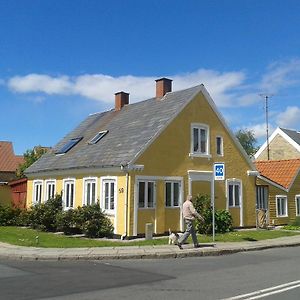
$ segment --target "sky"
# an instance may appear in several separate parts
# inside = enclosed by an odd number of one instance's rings
[[[114,107],[114,94],[121,90],[130,93],[130,104],[155,96],[155,79],[167,77],[173,80],[173,90],[179,90],[203,83],[233,132],[241,129],[252,130],[260,145],[266,140],[265,95],[268,95],[268,122],[270,133],[278,126],[300,131],[300,1],[286,0],[143,0],[120,0],[106,1],[96,0],[0,0],[0,140],[12,141],[16,154],[21,154],[37,145],[53,146],[91,113],[109,110]]]

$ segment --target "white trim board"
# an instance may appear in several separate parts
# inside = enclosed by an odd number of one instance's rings
[[[278,135],[279,135],[282,137],[298,151],[300,152],[300,145],[297,143],[285,133],[284,133],[280,127],[277,127],[270,137],[269,138],[269,145],[273,139]],[[267,141],[264,142],[264,143],[256,153],[254,156],[255,159],[257,159],[262,152],[267,148]]]

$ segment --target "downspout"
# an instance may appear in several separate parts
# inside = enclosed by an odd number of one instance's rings
[[[125,219],[124,223],[125,231],[121,237],[121,240],[125,240],[128,235],[128,230],[127,232],[128,226],[128,195],[129,187],[128,189],[129,177],[129,173],[127,168],[126,171],[126,178],[125,195]],[[122,169],[125,170],[124,166],[122,166]]]

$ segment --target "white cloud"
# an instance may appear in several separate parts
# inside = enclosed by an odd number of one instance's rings
[[[154,97],[155,93],[155,81],[156,77],[140,77],[128,75],[118,77],[114,77],[102,74],[87,74],[75,77],[64,76],[56,77],[52,77],[48,75],[40,74],[29,74],[25,76],[16,76],[9,79],[7,85],[13,91],[19,93],[43,93],[51,95],[59,94],[66,95],[79,95],[90,99],[107,102],[113,102],[114,98],[114,93],[122,90],[131,93],[131,103],[149,98]],[[222,73],[210,70],[201,69],[195,72],[178,75],[168,76],[173,79],[174,90],[179,90],[203,83],[211,94],[213,98],[219,106],[229,106],[234,103],[232,91],[236,88],[240,87],[245,79],[244,73],[240,72],[232,72]]]
[[[55,94],[68,94],[72,93],[71,83],[69,77],[65,76],[58,77],[54,78],[47,75],[35,74],[31,74],[24,76],[17,76],[13,77],[8,81],[8,85],[10,89],[14,91],[19,93],[42,92],[50,95]]]
[[[262,77],[261,87],[262,91],[268,93],[276,93],[280,90],[286,88],[297,85],[299,85],[300,81],[300,59],[293,59],[286,62],[276,62],[270,65],[266,74]]]
[[[299,128],[300,126],[299,116],[300,114],[300,108],[296,106],[288,106],[284,112],[278,114],[277,119],[277,124],[281,127],[292,129]]]
[[[248,129],[252,131],[253,131],[254,135],[257,140],[264,139],[266,139],[266,124],[264,123],[259,123],[261,124],[250,125],[252,126],[247,126],[247,130]],[[270,133],[274,131],[274,130],[273,126],[269,124],[269,135],[270,137]]]

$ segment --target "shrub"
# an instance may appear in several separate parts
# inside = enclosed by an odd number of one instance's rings
[[[212,234],[212,210],[210,197],[207,195],[197,195],[195,203],[195,208],[199,214],[201,214],[204,218],[204,222],[196,220],[196,229],[199,233],[206,234]],[[215,210],[215,233],[223,233],[228,232],[233,230],[232,223],[232,219],[231,215],[228,211],[224,210]]]
[[[58,214],[57,215],[57,225],[58,229],[63,231],[65,234],[84,233],[88,237],[94,238],[107,237],[111,237],[113,234],[113,227],[109,219],[105,215],[100,208],[99,204],[94,204],[87,206],[79,207],[73,210],[64,211]]]
[[[78,207],[78,220],[81,224],[81,229],[84,234],[88,237],[94,238],[107,237],[111,237],[113,234],[113,226],[111,222],[107,216],[103,212],[98,204],[94,204],[88,206]]]
[[[56,215],[60,212],[62,211],[62,199],[61,195],[57,195],[53,198],[48,200],[44,203],[34,205],[29,212],[28,219],[29,226],[35,229],[39,229],[45,231],[55,231],[57,226],[56,221]]]
[[[14,226],[19,225],[19,215],[21,214],[21,210],[20,209],[16,209],[8,206],[1,206],[0,204],[0,226]]]
[[[78,209],[70,209],[66,211],[62,211],[57,214],[56,219],[57,229],[62,232],[63,230],[64,234],[70,235],[68,234],[75,234],[82,233],[80,222],[78,222]]]

